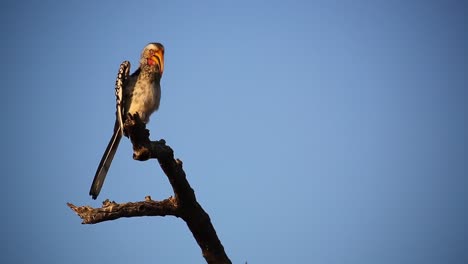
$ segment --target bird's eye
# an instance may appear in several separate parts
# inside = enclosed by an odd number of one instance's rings
[[[153,55],[154,54],[154,50],[152,49],[150,49],[149,52],[150,55]]]

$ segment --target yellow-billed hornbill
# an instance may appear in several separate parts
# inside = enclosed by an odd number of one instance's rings
[[[162,44],[158,43],[149,43],[143,50],[141,55],[139,68],[133,74],[129,75],[130,65],[129,61],[124,61],[120,66],[116,82],[117,111],[114,131],[97,169],[89,194],[95,199],[99,194],[123,134],[123,124],[126,118],[129,114],[133,115],[137,113],[144,123],[148,123],[150,115],[159,108],[161,93],[160,80],[164,70],[164,48]]]

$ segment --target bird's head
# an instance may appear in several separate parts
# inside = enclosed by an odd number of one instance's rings
[[[149,43],[143,50],[141,56],[140,62],[141,66],[145,66],[150,68],[150,69],[154,70],[162,75],[164,70],[164,47],[162,44],[158,43]]]

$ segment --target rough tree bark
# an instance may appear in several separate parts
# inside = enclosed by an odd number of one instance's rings
[[[66,203],[83,220],[82,224],[94,224],[117,219],[123,217],[158,216],[165,216],[169,215],[181,218],[185,221],[201,249],[203,256],[207,263],[232,263],[227,256],[208,215],[197,201],[194,191],[187,180],[186,175],[182,167],[182,162],[178,159],[174,159],[173,151],[170,147],[166,145],[164,140],[156,141],[150,141],[149,136],[149,132],[144,124],[137,115],[128,117],[125,126],[125,130],[129,136],[133,145],[133,159],[143,161],[150,159],[157,159],[162,169],[168,178],[174,192],[174,195],[162,201],[154,201],[148,195],[145,199],[145,201],[124,203],[120,204],[106,200],[101,208],[93,208],[89,206],[76,206],[70,203]]]

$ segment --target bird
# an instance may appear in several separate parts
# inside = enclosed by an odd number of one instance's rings
[[[164,69],[164,46],[160,43],[150,43],[146,45],[141,53],[138,69],[130,75],[130,62],[126,61],[122,62],[117,75],[116,86],[116,119],[113,134],[110,140],[98,166],[89,192],[93,199],[97,198],[101,190],[112,161],[116,152],[121,139],[124,134],[123,124],[127,116],[138,114],[142,121],[147,124],[152,113],[158,110],[160,104],[161,94],[161,89],[160,82]]]

